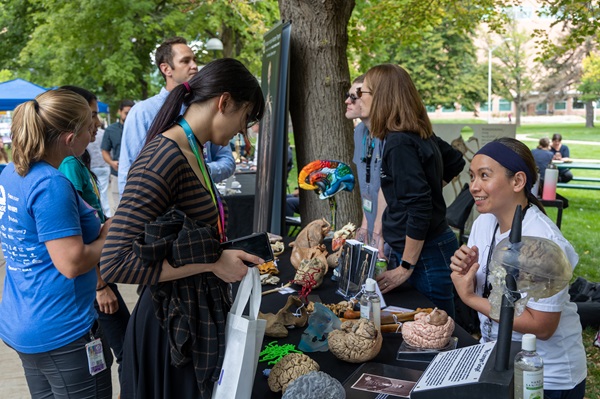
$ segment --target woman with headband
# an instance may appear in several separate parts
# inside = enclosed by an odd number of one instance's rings
[[[249,270],[244,261],[259,264],[264,262],[256,256],[237,250],[221,250],[220,245],[226,238],[226,208],[208,172],[202,149],[207,141],[224,146],[239,132],[244,133],[262,117],[265,108],[264,98],[257,79],[238,61],[225,58],[208,63],[188,81],[172,89],[148,133],[148,142],[130,169],[126,185],[102,254],[101,266],[102,276],[106,281],[144,285],[139,300],[131,316],[125,338],[121,392],[121,399],[144,398],[210,398],[214,384],[220,374],[225,348],[225,322],[231,303],[230,283],[240,281]],[[181,214],[189,233],[181,228]],[[168,241],[167,233],[179,239]],[[183,115],[179,116],[183,105],[187,107]],[[164,231],[166,236],[158,235],[158,230]]]
[[[520,204],[524,211],[521,235],[546,238],[559,245],[574,269],[578,261],[578,255],[556,226],[546,215],[542,206],[531,191],[537,177],[535,161],[530,150],[520,141],[510,138],[499,138],[481,148],[473,158],[469,171],[471,177],[470,190],[475,200],[475,205],[480,215],[475,221],[471,230],[468,243],[457,250],[452,258],[452,279],[459,295],[465,304],[476,310],[479,314],[483,342],[496,341],[498,333],[498,322],[490,318],[491,306],[488,297],[492,288],[486,282],[493,248],[503,239],[509,236],[516,207]],[[513,340],[520,340],[523,333],[535,334],[538,339],[537,350],[544,362],[544,398],[557,398],[582,399],[585,393],[586,357],[582,341],[582,332],[576,305],[569,302],[568,287],[554,296],[536,301],[530,300],[524,312],[514,320]]]
[[[0,305],[0,338],[19,354],[32,398],[112,398],[111,369],[112,354],[98,326],[94,303],[97,285],[96,269],[110,222],[102,225],[97,213],[78,194],[73,185],[58,169],[62,161],[70,155],[81,156],[90,141],[90,132],[94,128],[90,107],[81,95],[63,89],[48,91],[16,107],[11,128],[13,148],[13,162],[9,163],[0,176],[0,229],[2,233],[2,249],[7,263],[3,295]]]

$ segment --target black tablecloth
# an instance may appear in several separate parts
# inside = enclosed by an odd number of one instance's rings
[[[239,238],[253,233],[254,204],[255,196],[251,195],[236,194],[223,196],[228,208],[227,236],[229,240]]]
[[[403,361],[396,360],[397,352],[402,341],[401,334],[384,333],[382,349],[379,354],[372,362],[382,363],[424,370],[428,364],[423,362]],[[329,352],[321,352],[305,353],[319,364],[320,369],[342,382],[354,372],[361,365],[348,363],[338,359]],[[392,305],[411,309],[433,307],[435,306],[424,296],[408,285],[404,285],[384,296],[387,306]],[[267,378],[263,376],[263,370],[273,367],[264,362],[259,362],[255,379],[252,398],[281,398],[281,393],[272,393],[268,387]],[[312,294],[318,295],[323,303],[336,303],[345,299],[336,292],[337,284],[330,279],[333,272],[329,271],[320,287],[312,291]],[[286,303],[288,296],[273,292],[262,297],[261,312],[266,313],[277,313]],[[290,251],[288,248],[278,263],[282,283],[290,281],[293,277],[295,271],[289,260]],[[277,339],[265,336],[262,349],[268,343],[275,341],[280,345],[291,343],[298,346],[304,328],[289,330],[289,337]],[[453,336],[458,337],[458,347],[470,346],[479,343],[463,329],[457,325]],[[274,288],[272,286],[264,286],[262,291]],[[300,288],[294,284],[293,288]]]

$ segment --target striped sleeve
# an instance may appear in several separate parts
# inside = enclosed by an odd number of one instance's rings
[[[144,232],[146,224],[154,221],[174,206],[183,211],[191,218],[216,226],[217,212],[208,193],[201,184],[178,147],[173,141],[160,137],[146,146],[130,170],[123,196],[112,222],[103,250],[100,265],[102,276],[106,281],[133,284],[148,284],[153,285],[157,283],[162,269],[162,262],[153,262],[143,261],[134,253],[132,244],[135,238]]]

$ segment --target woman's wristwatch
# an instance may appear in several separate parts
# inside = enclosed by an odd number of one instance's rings
[[[409,262],[405,260],[401,260],[401,261],[400,265],[407,270],[413,270],[415,267],[415,265],[414,265]]]

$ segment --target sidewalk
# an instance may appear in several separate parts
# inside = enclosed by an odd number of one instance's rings
[[[16,352],[0,341],[0,398],[21,399],[27,399],[31,397],[28,389],[20,359]],[[119,285],[119,289],[130,311],[132,310],[137,300],[136,285]],[[117,373],[117,366],[114,362],[112,367],[113,399],[118,398],[119,390],[119,385]],[[6,269],[2,251],[0,251],[0,300],[2,297]],[[5,319],[1,322],[8,322]]]

